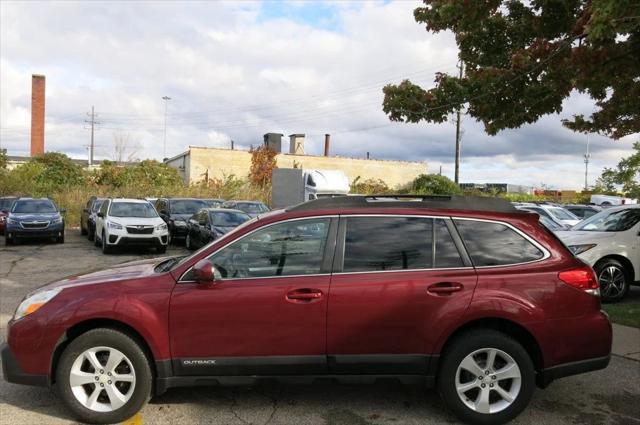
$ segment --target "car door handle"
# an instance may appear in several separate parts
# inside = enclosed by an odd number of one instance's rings
[[[455,292],[461,291],[463,288],[463,284],[456,282],[439,282],[429,286],[427,289],[430,293],[438,295],[449,295]]]
[[[306,288],[302,288],[289,291],[286,295],[287,301],[295,303],[307,303],[315,301],[321,299],[323,296],[323,292],[317,289]]]

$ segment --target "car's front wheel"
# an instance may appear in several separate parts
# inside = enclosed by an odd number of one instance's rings
[[[622,264],[618,261],[614,259],[605,259],[597,264],[595,268],[600,287],[601,298],[603,302],[617,302],[623,299],[629,290],[630,280],[626,271]]]
[[[102,250],[103,254],[109,254],[112,252],[112,248],[108,245],[107,240],[107,235],[103,232],[101,236],[101,242]]]
[[[56,382],[63,400],[79,420],[90,423],[115,423],[124,421],[140,410],[150,397],[153,379],[149,361],[139,344],[127,335],[114,329],[96,329],[87,332],[73,340],[61,355],[56,372]]]
[[[518,342],[503,333],[488,329],[479,329],[457,337],[447,348],[442,357],[438,378],[438,389],[446,404],[453,413],[465,422],[476,424],[500,424],[513,420],[528,404],[535,388],[535,373],[532,361],[527,352]]]

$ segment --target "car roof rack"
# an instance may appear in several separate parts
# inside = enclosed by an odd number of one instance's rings
[[[369,195],[341,196],[322,198],[305,202],[288,208],[287,211],[307,211],[323,209],[348,208],[416,208],[462,210],[514,213],[519,212],[510,202],[502,198],[477,196],[433,195],[390,194],[392,195]]]

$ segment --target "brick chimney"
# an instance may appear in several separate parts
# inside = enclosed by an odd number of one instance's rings
[[[32,88],[31,111],[31,157],[45,154],[44,153],[44,135],[45,113],[45,75],[32,75]]]

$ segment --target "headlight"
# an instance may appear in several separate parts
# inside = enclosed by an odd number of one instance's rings
[[[587,251],[598,245],[596,244],[583,244],[579,245],[575,245],[567,246],[574,255],[578,255]]]
[[[184,221],[180,220],[181,221],[176,220],[175,222],[174,220],[174,225],[180,227],[186,227],[187,225],[188,224]]]
[[[166,223],[161,223],[163,224],[160,224],[156,226],[156,230],[160,231],[167,230],[167,226]]]
[[[55,288],[47,290],[38,292],[28,297],[22,301],[16,310],[14,316],[14,320],[18,320],[26,316],[35,312],[59,293],[63,289],[59,288]]]
[[[121,224],[113,222],[108,222],[108,227],[112,229],[121,230],[123,229],[123,226]]]
[[[51,222],[53,224],[63,223],[61,222],[63,221],[62,217],[56,217],[58,218],[54,218]]]
[[[7,217],[6,220],[7,224],[18,224],[18,221],[9,217]]]

